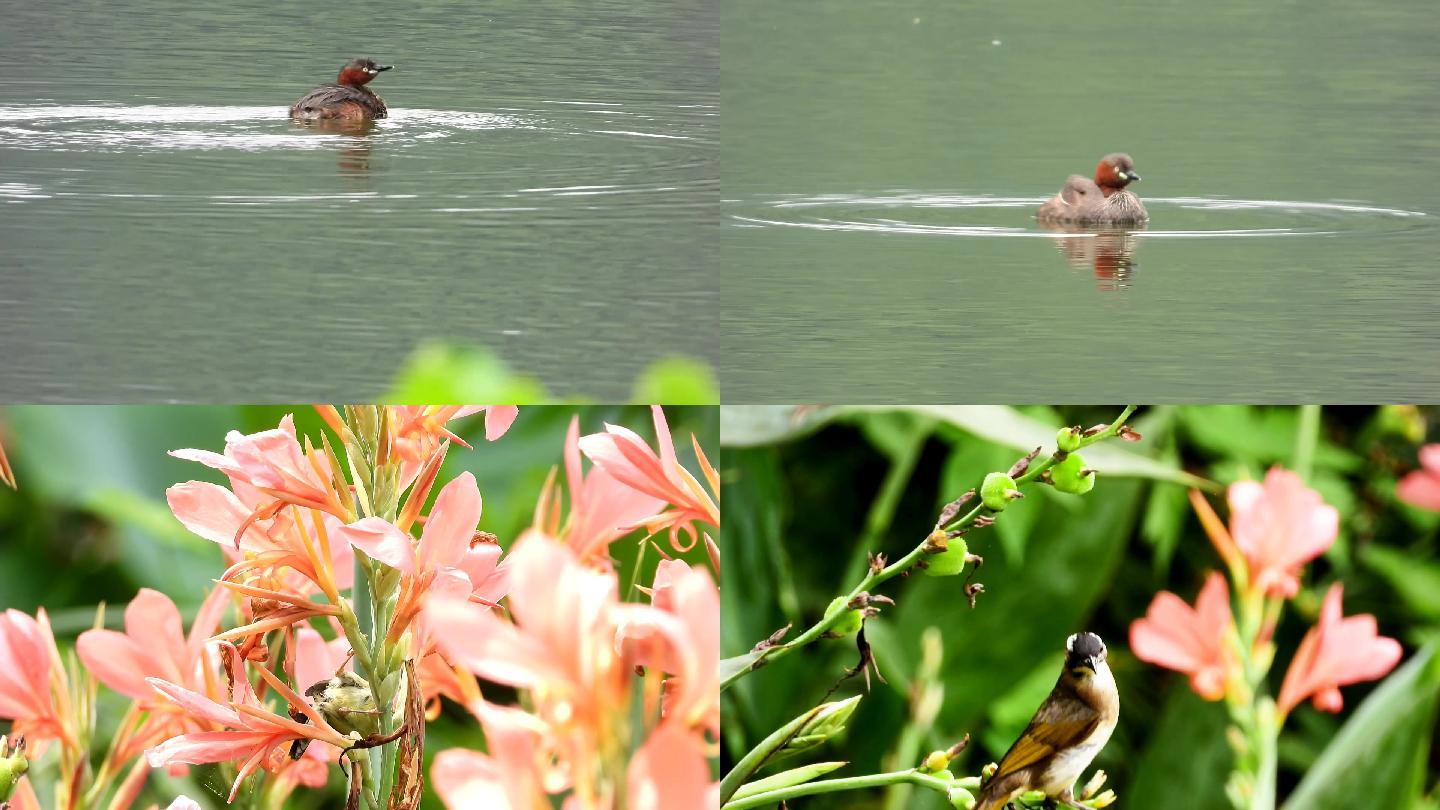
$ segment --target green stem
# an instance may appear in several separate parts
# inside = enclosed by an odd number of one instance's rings
[[[846,570],[845,579],[850,579],[864,570],[869,550],[879,545],[882,533],[893,523],[893,518],[922,452],[934,428],[934,420],[924,419],[919,422],[910,437],[910,441],[893,457],[885,478],[870,507],[860,541],[855,545],[856,553]]]
[[[762,650],[748,665],[732,673],[721,681],[722,692],[768,661],[782,657],[821,638],[831,627],[845,617],[846,611],[842,610],[822,619],[791,641]],[[880,570],[870,572],[859,584],[843,596],[847,601],[908,570],[927,555],[925,551],[926,543],[922,541],[902,558]],[[1137,406],[1131,405],[1125,407],[1120,416],[1105,429],[1091,436],[1081,439],[1080,448],[1086,447],[1116,435]],[[1017,488],[1032,482],[1059,461],[1053,456],[1033,461],[1026,473],[1015,480]],[[977,505],[964,515],[943,528],[950,531],[970,527],[986,508],[982,505]]]
[[[1313,460],[1318,442],[1321,419],[1321,406],[1317,404],[1300,405],[1299,419],[1293,463],[1295,472],[1304,480],[1309,481],[1313,466]]]
[[[804,796],[844,791],[874,788],[904,783],[925,787],[946,796],[951,787],[978,787],[979,779],[959,780],[946,779],[912,770],[893,772],[854,777],[816,781],[757,794],[722,804],[722,810],[744,810],[773,804]]]

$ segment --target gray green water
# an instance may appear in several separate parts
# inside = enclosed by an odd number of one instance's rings
[[[1238,3],[992,4],[841,0],[819,4],[733,0],[724,5],[722,78],[724,257],[721,381],[725,401],[1091,401],[1123,396],[1147,401],[1377,401],[1440,397],[1440,255],[1440,49],[1440,16],[1429,1],[1372,4]],[[1045,236],[1029,215],[1071,173],[1090,174],[1100,156],[1115,150],[1133,154],[1153,222],[1141,234]]]
[[[718,227],[718,16],[698,0],[473,3],[451,0],[359,6],[317,2],[196,4],[179,0],[120,0],[113,2],[8,3],[0,27],[0,293],[0,388],[8,401],[359,399],[378,395],[416,344],[431,338],[490,348],[558,393],[624,397],[639,367],[669,352],[715,361],[718,288],[712,243]],[[397,65],[374,83],[392,114],[365,135],[318,133],[290,125],[285,107],[358,54]]]

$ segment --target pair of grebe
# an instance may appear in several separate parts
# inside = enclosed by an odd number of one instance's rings
[[[1040,207],[1035,218],[1044,223],[1126,226],[1139,225],[1148,221],[1148,214],[1138,197],[1126,188],[1129,183],[1140,180],[1130,155],[1122,153],[1112,153],[1102,158],[1096,169],[1094,179],[1072,174],[1057,194]]]

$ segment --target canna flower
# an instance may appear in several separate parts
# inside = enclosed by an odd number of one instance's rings
[[[651,593],[653,610],[641,611],[626,608],[629,619],[621,631],[622,638],[638,642],[636,657],[641,665],[667,673],[664,718],[684,729],[707,732],[718,739],[720,724],[719,695],[719,592],[708,572],[678,560],[662,560],[658,565]],[[663,639],[662,644],[646,643],[656,640],[652,633]]]
[[[483,727],[489,754],[462,749],[451,749],[439,752],[434,759],[431,775],[436,791],[449,810],[468,810],[472,808],[492,808],[496,810],[547,810],[552,806],[545,792],[546,773],[554,768],[546,759],[546,726],[535,717],[519,709],[499,706],[480,700],[469,705]],[[562,777],[549,785],[553,791],[562,790],[566,785]]]
[[[204,643],[218,626],[228,597],[223,590],[212,591],[203,604],[188,635],[183,632],[181,614],[172,600],[165,594],[143,587],[125,610],[125,633],[99,628],[86,631],[77,639],[77,651],[86,668],[108,687],[121,694],[140,701],[147,710],[168,706],[168,702],[158,698],[145,679],[154,677],[193,688],[201,687],[204,681],[202,655]]]
[[[68,747],[78,740],[66,723],[69,688],[45,610],[41,607],[34,618],[17,610],[7,610],[0,618],[0,717],[13,721],[11,732],[16,737],[24,736],[32,746],[42,750],[44,741],[59,740]]]
[[[565,470],[570,500],[568,520],[561,535],[581,559],[606,555],[610,543],[627,534],[644,521],[660,513],[667,506],[665,501],[623,483],[597,465],[587,475],[582,471],[578,417],[572,417],[564,449]]]
[[[627,713],[630,671],[633,663],[619,653],[617,632],[622,616],[617,598],[617,580],[613,573],[595,571],[581,565],[567,546],[533,531],[520,540],[510,554],[510,612],[514,623],[464,600],[437,598],[426,611],[431,614],[430,629],[441,652],[453,663],[484,679],[530,691],[537,717],[554,733],[557,758],[583,781],[604,768],[602,746],[616,724],[629,724]],[[650,611],[645,606],[625,606]]]
[[[246,435],[234,430],[227,434],[224,455],[192,448],[170,451],[171,456],[204,464],[222,472],[230,479],[232,488],[241,501],[251,505],[256,515],[272,516],[283,505],[294,505],[323,511],[347,520],[352,513],[337,485],[338,471],[332,469],[329,458],[311,448],[302,448],[298,440],[291,415],[286,415],[275,429]]]
[[[1202,588],[1193,609],[1172,592],[1160,592],[1153,600],[1145,617],[1132,623],[1130,629],[1130,645],[1137,657],[1150,663],[1190,675],[1192,689],[1206,700],[1218,700],[1225,696],[1230,679],[1238,674],[1236,661],[1226,645],[1226,638],[1233,626],[1227,581],[1220,573],[1211,573]]]
[[[697,540],[693,522],[697,520],[719,527],[720,511],[717,502],[719,490],[718,476],[692,435],[692,443],[714,499],[677,460],[674,446],[662,408],[656,404],[652,410],[659,452],[652,450],[641,437],[626,428],[607,424],[605,433],[587,435],[579,439],[579,448],[598,468],[627,486],[671,505],[674,509],[640,522],[651,534],[669,528],[672,545],[681,551],[689,550]],[[678,540],[680,530],[690,535],[690,541],[682,545]]]
[[[477,536],[476,527],[482,514],[483,502],[473,475],[466,471],[441,489],[425,523],[418,543],[406,532],[383,518],[369,517],[334,530],[337,537],[372,558],[401,572],[404,584],[390,629],[391,640],[398,638],[410,625],[423,607],[426,596],[432,591],[476,598],[492,606],[505,592],[504,572],[499,564],[501,550],[498,544]]]
[[[1342,585],[1338,582],[1331,586],[1324,599],[1318,623],[1306,633],[1285,676],[1278,703],[1281,714],[1286,714],[1308,698],[1313,699],[1313,705],[1322,711],[1337,712],[1343,707],[1343,699],[1338,687],[1359,682],[1379,679],[1392,670],[1402,657],[1402,647],[1396,640],[1378,635],[1375,617],[1367,613],[1342,618]]]
[[[485,436],[487,441],[495,441],[506,433],[518,414],[518,406],[477,405],[453,406],[389,406],[395,427],[391,431],[391,455],[401,460],[402,468],[400,481],[402,487],[412,482],[425,462],[436,450],[442,441],[449,440],[468,448],[468,444],[446,427],[447,422],[481,412],[485,412]]]
[[[1419,450],[1420,469],[1408,473],[1398,482],[1396,493],[1401,500],[1419,508],[1434,511],[1440,511],[1440,443],[1426,445]]]
[[[259,768],[275,771],[287,767],[289,744],[298,739],[313,740],[346,749],[355,741],[341,734],[328,724],[321,713],[264,666],[254,668],[262,677],[288,704],[290,708],[305,715],[309,722],[302,723],[272,711],[260,703],[248,681],[239,674],[244,663],[233,645],[224,644],[224,653],[230,657],[231,671],[235,673],[230,700],[219,702],[173,683],[157,678],[145,679],[154,690],[199,721],[222,727],[228,730],[194,732],[169,739],[147,751],[146,758],[151,767],[179,764],[189,765],[233,761],[242,763],[228,799],[233,802],[243,781]]]
[[[83,632],[77,640],[76,650],[86,669],[109,688],[136,701],[135,710],[149,713],[142,726],[134,727],[139,718],[129,714],[116,738],[121,762],[159,740],[207,728],[154,692],[146,679],[154,676],[202,693],[215,672],[203,648],[208,637],[216,630],[230,596],[222,588],[211,592],[202,604],[188,635],[183,632],[181,614],[167,595],[143,588],[125,609],[125,633],[98,628]]]
[[[1328,549],[1338,536],[1338,511],[1323,502],[1318,492],[1305,486],[1302,479],[1294,473],[1277,467],[1267,473],[1264,482],[1243,481],[1230,485],[1228,499],[1231,508],[1230,531],[1235,543],[1247,561],[1250,587],[1272,597],[1292,598],[1299,590],[1299,574],[1304,565]]]

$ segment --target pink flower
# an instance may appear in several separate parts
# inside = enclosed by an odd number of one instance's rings
[[[302,723],[273,712],[260,703],[248,681],[241,675],[243,661],[233,646],[226,644],[224,649],[231,662],[231,671],[237,673],[232,685],[232,697],[223,703],[158,678],[148,678],[147,682],[160,694],[197,719],[232,730],[195,732],[169,739],[147,751],[147,760],[151,767],[179,764],[199,764],[239,760],[241,764],[229,798],[232,803],[243,780],[260,767],[276,771],[290,763],[286,751],[290,743],[298,739],[311,739],[341,748],[347,747],[353,742],[330,726],[320,713],[265,667],[257,667],[256,671],[292,708],[304,714],[310,722]]]
[[[197,689],[203,684],[202,653],[204,642],[217,628],[228,597],[223,590],[213,591],[202,606],[188,636],[183,632],[181,614],[169,596],[144,587],[125,609],[125,633],[98,628],[86,631],[77,640],[77,651],[86,668],[108,687],[123,695],[139,700],[148,709],[170,705],[156,696],[146,679],[151,676]]]
[[[1397,484],[1397,495],[1401,500],[1421,509],[1440,511],[1440,443],[1423,446],[1419,452],[1419,458],[1422,468],[1406,474]]]
[[[1396,640],[1378,635],[1375,617],[1366,613],[1342,619],[1342,585],[1336,582],[1325,595],[1318,623],[1305,634],[1285,676],[1278,703],[1281,713],[1286,714],[1309,697],[1316,708],[1328,712],[1338,712],[1344,706],[1339,686],[1381,678],[1396,666],[1402,656],[1402,647]]]
[[[1132,622],[1130,630],[1130,645],[1137,657],[1146,662],[1188,674],[1195,692],[1208,700],[1218,700],[1226,694],[1228,681],[1235,672],[1236,664],[1226,646],[1226,637],[1233,625],[1227,582],[1220,573],[1210,573],[1193,608],[1171,592],[1160,592],[1152,601],[1145,618]]]
[[[277,505],[290,504],[325,511],[347,520],[350,514],[335,486],[334,474],[323,454],[302,448],[298,440],[291,415],[286,415],[276,429],[245,435],[233,430],[227,434],[224,455],[202,450],[186,449],[170,451],[171,456],[201,463],[221,471],[229,477],[234,491],[242,502],[254,506],[268,500]]]
[[[627,486],[670,504],[675,509],[641,522],[652,533],[669,528],[672,544],[682,551],[692,548],[696,539],[693,521],[697,520],[719,527],[721,512],[716,501],[689,472],[679,465],[674,446],[662,408],[657,405],[652,410],[659,452],[652,451],[643,439],[629,429],[607,424],[605,433],[587,435],[579,439],[580,450],[601,470]],[[711,490],[718,499],[719,479],[693,436],[692,443]],[[685,530],[692,538],[688,544],[679,544],[677,532]]]
[[[445,750],[436,755],[431,772],[432,784],[449,810],[469,810],[473,808],[492,808],[496,810],[529,810],[551,806],[545,791],[545,775],[554,768],[548,761],[546,750],[546,726],[536,718],[521,710],[494,705],[482,700],[469,706],[481,722],[490,754],[460,749]],[[553,790],[564,789],[563,778],[550,784]]]
[[[1268,472],[1264,482],[1243,481],[1230,485],[1228,496],[1231,512],[1231,534],[1248,563],[1251,587],[1274,597],[1292,598],[1299,590],[1299,577],[1302,567],[1329,548],[1338,535],[1338,511],[1324,503],[1317,491],[1305,487],[1299,475],[1276,467]]]
[[[68,690],[65,685],[65,676],[45,610],[40,607],[35,618],[14,609],[7,610],[0,618],[0,718],[13,720],[12,735],[26,737],[33,748],[47,740],[60,740],[69,746],[75,739],[66,724],[64,705],[57,707],[57,698],[68,706]]]
[[[374,559],[404,574],[404,587],[398,601],[390,630],[392,641],[405,631],[423,607],[425,599],[432,591],[461,596],[473,596],[492,604],[503,596],[506,587],[504,573],[499,563],[501,549],[496,543],[477,540],[476,527],[482,514],[482,499],[473,475],[467,471],[445,486],[437,496],[417,543],[411,535],[382,518],[369,517],[335,530],[335,536]]]
[[[495,441],[506,433],[518,414],[518,407],[500,405],[390,406],[395,425],[392,431],[392,454],[402,461],[400,486],[404,487],[413,481],[426,460],[433,454],[442,440],[447,439],[466,447],[470,446],[445,426],[447,422],[481,412],[485,412],[485,435],[487,441]]]
[[[567,432],[564,456],[570,503],[569,517],[563,534],[568,543],[582,559],[595,555],[605,555],[611,542],[627,534],[643,521],[661,512],[667,506],[665,501],[623,483],[596,465],[587,476],[582,472],[578,417],[573,417]]]
[[[616,651],[617,585],[614,574],[594,571],[580,565],[568,548],[549,538],[532,532],[521,539],[509,556],[511,594],[509,604],[514,623],[457,600],[435,600],[432,629],[439,647],[450,660],[486,679],[520,688],[541,689],[564,716],[591,719],[605,706],[624,700],[626,668]]]
[[[719,592],[708,572],[677,560],[662,560],[657,567],[652,594],[652,606],[673,621],[659,621],[655,611],[637,611],[626,608],[627,620],[620,632],[621,637],[639,643],[636,656],[639,663],[667,674],[665,718],[683,729],[707,732],[718,739],[720,723],[719,694],[719,633],[720,625]]]

